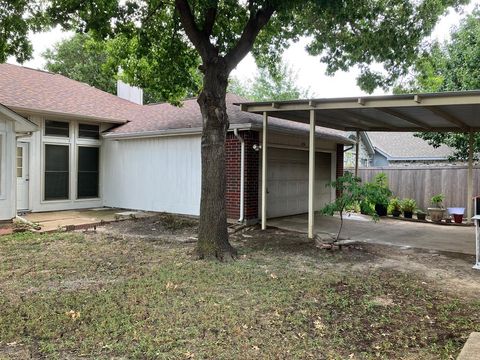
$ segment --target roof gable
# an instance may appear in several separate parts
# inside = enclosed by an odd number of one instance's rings
[[[445,160],[453,153],[452,149],[444,145],[436,148],[428,144],[428,142],[420,138],[414,136],[414,132],[368,132],[367,134],[374,148],[390,160],[424,160],[428,159],[435,160]]]
[[[5,63],[0,65],[0,102],[15,111],[63,115],[106,122],[119,123],[124,123],[135,118],[141,106],[90,86],[84,83],[73,80],[61,75]]]
[[[38,126],[29,120],[21,116],[7,107],[1,104],[0,105],[0,114],[4,116],[15,123],[15,131],[18,132],[30,132],[38,130]]]

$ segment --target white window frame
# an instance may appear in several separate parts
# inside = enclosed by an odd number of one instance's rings
[[[42,164],[41,187],[41,196],[42,194],[41,201],[43,203],[58,203],[67,202],[72,200],[72,175],[71,177],[72,171],[72,163],[71,159],[72,155],[71,145],[70,143],[60,142],[42,141]],[[69,162],[68,171],[69,175],[68,188],[68,197],[65,199],[59,199],[49,200],[45,199],[45,173],[46,171],[45,166],[46,146],[49,145],[64,146],[68,148],[68,156]]]
[[[75,147],[76,147],[76,162],[75,185],[76,183],[75,190],[75,201],[86,201],[97,200],[101,199],[101,152],[101,148],[100,144],[81,144],[77,143]],[[79,152],[78,147],[90,147],[98,149],[98,182],[97,187],[98,185],[97,197],[92,197],[78,198],[78,186]],[[82,139],[85,140],[89,140],[92,142],[98,140],[92,139]]]
[[[71,122],[63,120],[59,120],[47,118],[45,118],[43,122],[43,129],[42,134],[44,139],[55,139],[54,141],[60,140],[61,139],[66,140],[70,140],[72,137],[72,129]],[[47,135],[46,132],[46,122],[48,121],[52,121],[56,122],[67,123],[68,125],[69,135],[65,137],[66,136]]]

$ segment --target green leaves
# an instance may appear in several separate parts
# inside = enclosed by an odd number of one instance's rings
[[[343,176],[338,178],[334,181],[331,182],[327,185],[336,189],[338,195],[334,201],[326,205],[320,212],[326,215],[333,216],[337,212],[341,213],[348,208],[353,207],[367,198],[367,191],[364,185],[361,184],[361,178],[353,176],[350,172],[346,172]]]
[[[398,84],[395,90],[396,93],[416,92],[437,92],[450,91],[473,90],[480,88],[480,43],[480,11],[478,7],[473,13],[469,15],[451,35],[451,41],[442,44],[435,42],[429,48],[425,49],[415,65],[413,78],[407,78]],[[445,133],[425,132],[414,135],[425,140],[435,148],[445,145],[453,149],[453,153],[448,160],[468,160],[469,134],[459,133]],[[476,134],[474,138],[474,146],[475,160],[478,160],[478,154],[480,150],[480,135]]]
[[[431,32],[438,18],[448,7],[464,4],[468,0],[426,0],[420,1],[386,0],[357,1],[353,0],[332,1],[322,0],[297,1],[285,0],[261,0],[252,2],[200,0],[188,2],[195,28],[211,51],[209,57],[225,57],[234,53],[240,58],[231,59],[235,65],[251,48],[258,64],[269,69],[272,74],[278,71],[281,55],[291,42],[303,37],[311,39],[307,49],[311,55],[320,56],[320,61],[326,63],[329,74],[358,65],[362,72],[357,84],[371,93],[377,86],[389,87],[398,76],[404,74],[417,57],[421,40]],[[28,38],[28,31],[41,29],[49,25],[59,24],[66,29],[90,33],[98,39],[115,39],[109,48],[113,55],[110,60],[111,66],[122,66],[125,78],[134,85],[151,88],[160,96],[175,102],[198,86],[199,76],[196,69],[200,63],[198,54],[204,50],[194,48],[186,36],[185,23],[181,23],[176,2],[148,1],[89,0],[80,2],[71,0],[52,0],[48,2],[1,0],[0,31],[0,60],[4,62],[7,56],[14,55],[20,62],[29,59],[32,51]],[[268,9],[275,11],[258,33],[251,30],[249,21]],[[370,65],[382,63],[386,72],[372,72]],[[241,42],[243,51],[237,51]]]
[[[265,68],[260,68],[251,84],[244,82],[237,78],[232,78],[229,85],[229,91],[253,101],[287,100],[311,97],[309,89],[303,89],[296,85],[297,75],[288,64],[281,63],[278,70],[275,74],[271,74],[269,70]]]
[[[102,41],[97,41],[87,34],[76,34],[71,38],[63,41],[56,44],[53,49],[49,49],[42,54],[47,61],[45,66],[46,70],[63,75],[75,80],[84,82],[90,85],[110,93],[116,94],[116,79],[117,69],[109,69],[106,65],[107,60],[106,43]]]
[[[30,8],[29,2],[24,0],[16,1],[0,0],[0,62],[5,62],[9,56],[14,56],[18,62],[22,62],[31,58],[33,49],[31,44],[28,39],[28,32],[30,27],[34,25],[34,18],[30,15],[28,15]]]

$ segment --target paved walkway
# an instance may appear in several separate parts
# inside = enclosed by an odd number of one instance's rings
[[[41,228],[39,232],[47,232],[70,227],[76,228],[79,227],[86,227],[103,222],[109,222],[121,219],[127,219],[133,216],[137,218],[149,216],[152,213],[131,211],[113,208],[96,208],[94,209],[72,210],[47,212],[29,213],[22,216],[25,219],[33,223],[39,224]]]
[[[475,255],[475,231],[473,226],[454,226],[405,221],[383,218],[375,224],[370,218],[357,215],[345,218],[341,238],[388,245],[403,246],[432,250],[452,252]],[[293,216],[268,220],[267,225],[287,230],[303,232],[307,232],[307,214]],[[318,215],[315,218],[315,233],[337,233],[340,222],[340,218]]]

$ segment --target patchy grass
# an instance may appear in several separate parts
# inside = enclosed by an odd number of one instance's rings
[[[218,359],[309,359],[374,359],[445,359],[456,357],[470,331],[479,331],[480,302],[448,293],[431,282],[409,273],[359,265],[377,262],[377,256],[358,248],[334,253],[315,249],[298,234],[254,231],[234,236],[241,260],[227,264],[191,260],[192,244],[165,243],[160,240],[127,239],[107,234],[90,235],[63,233],[42,235],[23,233],[0,238],[0,358],[65,358]]]

